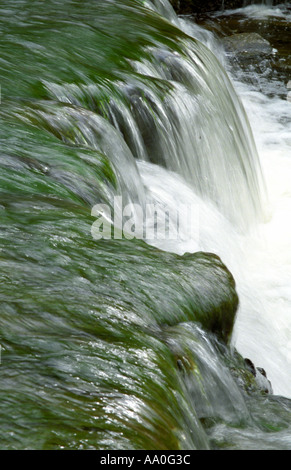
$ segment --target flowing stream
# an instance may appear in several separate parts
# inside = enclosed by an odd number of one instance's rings
[[[288,82],[280,74],[270,80],[270,64],[246,71],[233,65],[212,29],[176,15],[168,0],[40,1],[19,0],[1,3],[0,83],[1,87],[0,126],[0,277],[1,417],[0,448],[11,449],[291,449],[291,223],[291,153],[291,104],[288,98]],[[273,7],[269,3],[213,14],[211,21],[221,25],[235,17],[243,27],[246,21],[276,21],[290,32],[290,7],[286,4]],[[108,236],[99,237],[107,223]]]

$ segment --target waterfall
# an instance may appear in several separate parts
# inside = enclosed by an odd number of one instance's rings
[[[181,175],[199,195],[215,204],[224,215],[242,229],[246,229],[262,216],[262,197],[263,185],[259,161],[247,117],[228,77],[213,53],[194,37],[190,37],[174,27],[167,25],[168,31],[177,36],[176,50],[171,50],[159,40],[143,50],[145,57],[130,61],[131,69],[125,80],[111,82],[111,89],[114,93],[98,111],[104,117],[121,133],[132,155],[138,160],[148,161],[164,167]],[[44,82],[48,96],[63,103],[81,106],[86,102],[96,112],[97,89],[96,85],[60,85]],[[168,4],[164,2],[158,9],[166,12],[168,18],[178,26],[180,24]],[[85,130],[81,137],[87,139]],[[155,13],[149,18],[155,21]],[[185,28],[189,34],[189,27],[186,23]],[[142,9],[140,15],[143,20]]]
[[[111,0],[107,2],[42,0],[14,2],[0,17],[0,28],[5,37],[0,64],[0,78],[3,97],[0,109],[1,267],[0,273],[1,327],[1,437],[3,448],[74,449],[78,448],[110,450],[151,449],[290,449],[290,383],[288,347],[289,335],[289,260],[284,264],[282,251],[278,249],[275,223],[269,200],[270,180],[275,167],[271,155],[267,165],[262,156],[277,139],[265,140],[269,124],[282,137],[281,121],[261,95],[249,93],[226,72],[224,52],[213,35],[183,17],[179,19],[167,0]],[[107,238],[94,237],[94,224],[100,220],[110,224]],[[253,129],[263,131],[261,142],[254,138]],[[164,228],[175,229],[173,238],[165,236]],[[289,163],[279,154],[280,165],[284,160],[288,181]],[[288,149],[288,136],[281,141],[282,147]],[[285,245],[287,253],[291,242],[287,233]],[[256,129],[254,116],[263,115]],[[117,211],[120,216],[116,227],[112,227]],[[280,347],[282,324],[284,328],[284,343]],[[283,179],[276,179],[276,190]]]

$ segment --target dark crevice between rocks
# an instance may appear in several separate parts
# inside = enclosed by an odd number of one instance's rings
[[[249,4],[256,3],[260,4],[263,1],[259,1],[233,0],[208,0],[204,1],[198,0],[170,0],[172,5],[178,14],[201,14],[201,13],[217,11],[227,9],[235,9],[240,8]],[[277,5],[285,2],[282,0],[273,0],[273,5]]]

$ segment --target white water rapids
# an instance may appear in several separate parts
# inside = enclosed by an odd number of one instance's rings
[[[151,197],[168,207],[175,207],[178,202],[199,206],[199,234],[197,238],[188,240],[155,242],[160,248],[182,254],[187,251],[203,250],[218,254],[234,275],[240,300],[240,304],[233,336],[233,344],[243,356],[251,359],[257,367],[263,367],[272,383],[274,393],[291,398],[291,186],[291,103],[287,101],[287,89],[285,99],[277,97],[269,98],[255,88],[235,81],[235,88],[245,107],[253,131],[266,184],[267,198],[264,204],[264,217],[262,222],[244,234],[238,232],[219,212],[215,207],[199,198],[181,176],[155,165],[142,161],[139,166],[144,183],[150,190]],[[189,22],[184,24],[180,19],[180,24],[189,34]],[[193,27],[194,35],[203,35],[199,29]],[[259,82],[260,77],[254,77],[254,82]],[[210,38],[208,32],[205,37],[209,43]],[[253,5],[248,11],[255,11]],[[217,48],[217,56],[221,53]]]

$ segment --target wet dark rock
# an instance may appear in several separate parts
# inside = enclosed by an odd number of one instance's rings
[[[187,253],[180,258],[183,265],[183,274],[192,280],[191,297],[191,306],[189,303],[189,320],[195,321],[201,324],[203,328],[213,333],[227,344],[231,336],[239,301],[238,295],[236,291],[236,284],[232,274],[217,255],[210,253],[198,252],[193,254]]]
[[[246,358],[245,360],[245,364],[248,371],[251,372],[255,379],[257,385],[262,392],[268,394],[273,394],[273,391],[271,383],[268,379],[267,376],[266,372],[263,368],[257,367],[256,367],[250,359]]]
[[[221,0],[207,0],[202,2],[201,0],[170,0],[175,10],[179,13],[184,14],[199,13],[219,10],[223,8],[223,3],[225,3],[227,8],[238,8],[243,5],[243,0],[231,0],[224,2]]]
[[[203,0],[205,1],[197,0],[170,0],[173,6],[177,13],[184,14],[199,13],[215,11],[225,9],[234,9],[243,7],[247,3],[243,0]],[[282,0],[274,0],[274,4],[282,3]]]
[[[231,373],[235,379],[240,388],[249,394],[273,395],[273,391],[271,383],[268,379],[265,370],[261,368],[255,366],[253,362],[247,358],[243,358],[236,349],[229,355],[229,351],[225,350],[224,353],[225,362]]]
[[[246,358],[245,360],[245,364],[248,371],[251,372],[255,377],[256,375],[256,370],[254,365],[252,361],[251,360]]]
[[[236,34],[222,39],[222,43],[227,51],[242,55],[246,57],[252,57],[260,55],[268,55],[272,54],[272,47],[270,43],[265,39],[256,33],[242,33]]]
[[[266,372],[263,368],[257,368],[257,369],[261,374],[262,375],[265,377],[267,377]]]
[[[244,359],[235,349],[231,354],[229,350],[224,350],[223,354],[226,364],[237,383],[242,390],[249,394],[258,392],[258,388],[253,371],[254,367],[251,361],[247,362]]]
[[[222,38],[222,43],[228,55],[229,61],[235,71],[244,70],[245,73],[243,78],[244,82],[248,80],[248,75],[255,73],[267,74],[272,75],[274,67],[275,54],[273,54],[273,49],[269,41],[265,39],[257,33],[251,32],[253,33],[242,33]]]

